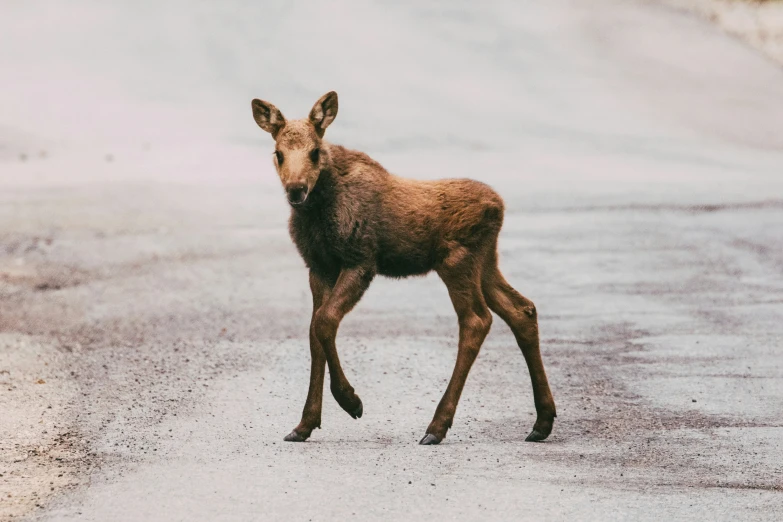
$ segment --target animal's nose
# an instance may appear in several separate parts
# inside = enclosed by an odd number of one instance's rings
[[[308,192],[306,186],[302,184],[294,184],[296,185],[291,185],[286,188],[288,200],[293,205],[299,205],[303,203],[307,197]]]

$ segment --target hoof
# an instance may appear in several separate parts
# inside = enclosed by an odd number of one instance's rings
[[[299,434],[295,429],[291,433],[284,437],[284,441],[291,442],[303,442],[307,440],[308,436],[304,436]]]
[[[353,410],[348,412],[354,419],[361,418],[363,413],[363,405],[361,401],[357,396],[357,400],[359,400],[359,404],[358,407]]]
[[[537,442],[545,440],[550,434],[552,430],[554,418],[548,419],[543,419],[539,418],[536,422],[532,430],[525,440],[528,442]]]
[[[436,445],[440,443],[441,439],[436,436],[432,434],[427,434],[420,440],[419,444],[422,445]]]
[[[525,441],[528,442],[537,442],[542,441],[547,438],[548,435],[544,434],[540,432],[535,429],[533,429],[530,434],[526,437]]]
[[[352,388],[346,392],[332,387],[332,394],[342,409],[348,413],[353,419],[361,418],[363,413],[363,405],[361,399],[354,393]]]

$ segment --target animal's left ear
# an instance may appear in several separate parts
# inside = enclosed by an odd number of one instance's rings
[[[336,92],[330,91],[318,100],[313,107],[309,115],[309,119],[313,124],[319,137],[323,137],[325,131],[335,118],[338,111],[338,97]]]

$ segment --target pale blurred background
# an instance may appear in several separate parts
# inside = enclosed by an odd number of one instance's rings
[[[271,2],[9,1],[0,5],[0,516],[46,520],[411,519],[415,517],[474,519],[779,519],[783,450],[783,135],[782,2],[660,0]],[[307,389],[309,297],[306,271],[287,235],[288,208],[271,162],[273,143],[251,118],[250,99],[260,97],[277,105],[287,117],[304,117],[319,95],[336,89],[341,107],[326,139],[370,154],[395,174],[418,178],[471,177],[490,183],[506,198],[507,216],[501,239],[501,264],[511,283],[538,304],[544,359],[560,414],[550,442],[538,445],[521,443],[534,418],[527,371],[510,333],[498,320],[470,377],[449,439],[434,452],[415,448],[452,370],[457,323],[445,290],[436,276],[399,282],[379,280],[342,327],[338,342],[346,371],[366,406],[362,421],[349,420],[326,393],[323,426],[306,445],[282,445],[282,437],[296,424]]]

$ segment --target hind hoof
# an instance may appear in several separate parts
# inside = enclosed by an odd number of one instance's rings
[[[440,443],[442,439],[441,439],[436,436],[432,434],[427,434],[420,440],[419,444],[422,445],[436,445]]]
[[[306,441],[308,437],[298,433],[296,430],[294,430],[286,436],[284,437],[284,441],[291,442],[302,442]]]
[[[540,432],[535,429],[534,428],[526,438],[525,441],[528,442],[538,442],[542,441],[546,439],[548,435],[546,435]]]

